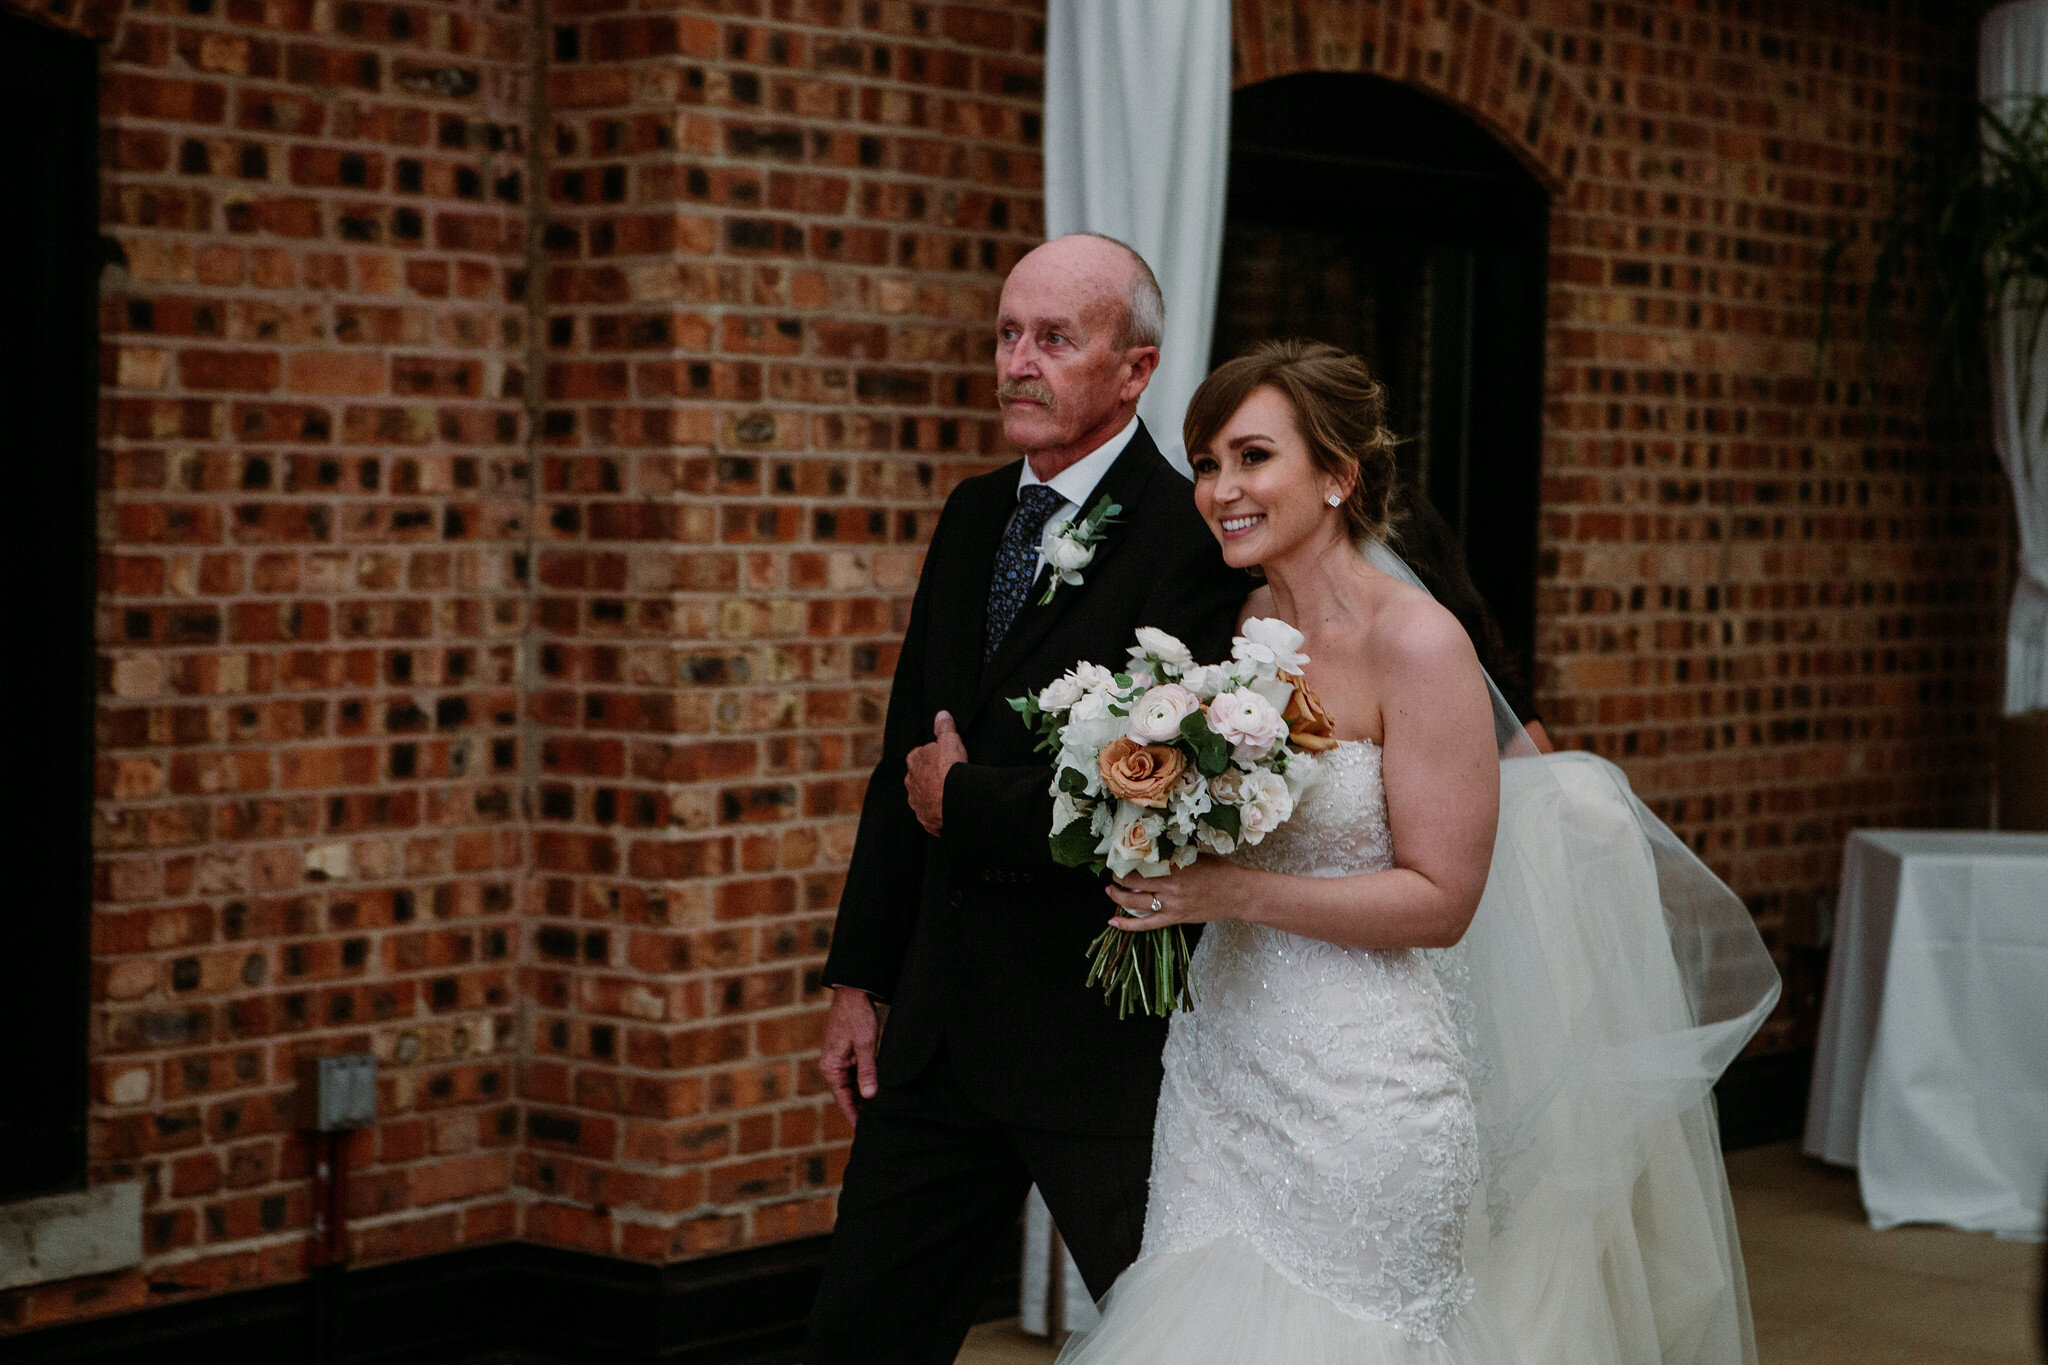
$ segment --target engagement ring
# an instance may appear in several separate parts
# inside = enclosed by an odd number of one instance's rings
[[[1162,908],[1161,900],[1156,895],[1151,899],[1150,912],[1154,914],[1159,913]]]

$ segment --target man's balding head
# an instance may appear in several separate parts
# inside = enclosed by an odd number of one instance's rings
[[[1026,255],[1011,274],[1030,268],[1059,274],[1094,293],[1093,305],[1119,308],[1117,344],[1124,349],[1142,346],[1158,347],[1163,340],[1164,302],[1156,277],[1142,255],[1126,243],[1105,234],[1081,232],[1053,238]]]
[[[1103,235],[1080,232],[1052,239],[1027,254],[1013,269],[1003,288],[998,321],[998,399],[1003,405],[1006,436],[1029,455],[1040,478],[1048,478],[1104,442],[1128,422],[1157,363],[1164,308],[1155,277],[1141,256],[1128,245]]]

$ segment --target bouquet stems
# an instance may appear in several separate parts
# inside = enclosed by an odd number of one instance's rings
[[[1135,1009],[1164,1019],[1193,999],[1189,968],[1191,955],[1182,925],[1174,925],[1158,930],[1129,931],[1107,928],[1088,946],[1091,965],[1086,983],[1102,986],[1106,1002],[1115,1005],[1120,1019],[1128,1017]]]

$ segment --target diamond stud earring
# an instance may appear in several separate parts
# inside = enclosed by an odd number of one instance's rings
[[[1326,501],[1330,507],[1335,508],[1341,506],[1342,502],[1341,496],[1335,492],[1331,492],[1326,497]]]

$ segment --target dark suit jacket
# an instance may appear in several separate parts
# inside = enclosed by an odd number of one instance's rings
[[[823,980],[861,988],[892,1005],[878,1059],[884,1086],[911,1081],[944,1043],[963,1089],[993,1119],[1047,1131],[1136,1135],[1151,1131],[1166,1023],[1146,1016],[1119,1020],[1097,987],[1086,986],[1086,948],[1113,912],[1098,875],[1057,865],[1048,853],[1050,761],[1007,700],[1039,689],[1083,659],[1119,668],[1139,626],[1155,626],[1180,637],[1203,663],[1225,659],[1239,609],[1255,582],[1224,565],[1214,538],[1194,508],[1191,484],[1164,460],[1142,425],[1089,498],[1108,495],[1124,509],[1077,586],[1066,586],[1044,607],[1042,575],[994,658],[983,667],[987,598],[995,553],[1016,502],[1019,463],[966,481],[948,499],[928,551],[895,675],[880,761],[869,784]],[[908,806],[903,781],[908,750],[931,740],[934,715],[952,713],[969,755],[946,779],[943,835],[927,836]]]

